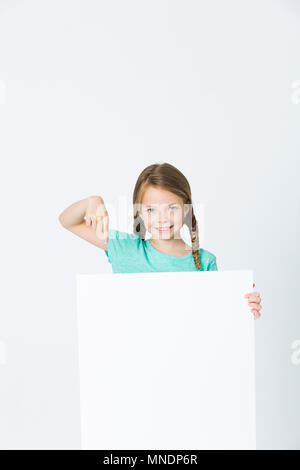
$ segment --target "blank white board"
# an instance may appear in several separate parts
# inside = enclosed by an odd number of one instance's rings
[[[253,272],[249,270],[226,271],[123,273],[89,275],[77,274],[77,308],[79,352],[81,433],[82,449],[128,450],[147,449],[155,450],[256,449],[255,414],[255,357],[254,318],[244,294],[253,291]]]

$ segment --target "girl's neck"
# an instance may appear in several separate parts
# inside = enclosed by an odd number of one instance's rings
[[[153,239],[153,237],[152,236],[149,240],[152,246],[158,250],[167,254],[178,253],[188,254],[191,250],[191,247],[185,243],[183,239],[173,239],[175,238],[162,240]]]

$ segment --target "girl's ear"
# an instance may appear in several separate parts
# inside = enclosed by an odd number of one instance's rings
[[[189,205],[185,204],[184,207],[184,217],[186,217],[186,216],[189,212],[190,208]]]

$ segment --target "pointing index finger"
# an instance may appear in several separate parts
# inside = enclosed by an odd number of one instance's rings
[[[107,215],[105,218],[104,216],[104,238],[106,243],[108,243],[109,235],[109,219]]]

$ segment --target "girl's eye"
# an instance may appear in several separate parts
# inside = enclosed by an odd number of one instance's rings
[[[170,206],[170,209],[177,209],[177,206]],[[150,209],[147,209],[148,214],[150,212],[148,211],[152,211],[155,209],[152,208],[148,208]]]

